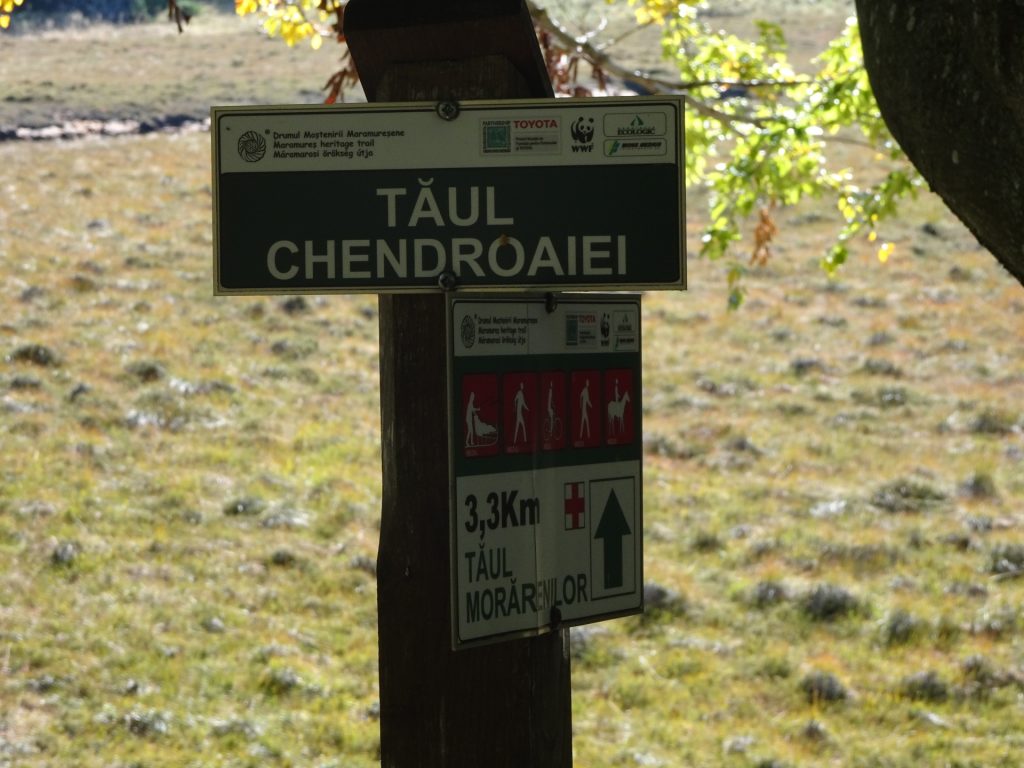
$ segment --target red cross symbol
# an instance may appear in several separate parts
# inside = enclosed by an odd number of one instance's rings
[[[565,483],[564,509],[565,513],[565,530],[581,529],[585,526],[584,517],[585,508],[584,487],[584,482]]]

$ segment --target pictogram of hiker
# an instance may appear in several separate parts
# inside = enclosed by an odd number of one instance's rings
[[[585,382],[579,396],[581,418],[579,435],[579,439],[583,439],[585,429],[588,440],[591,434],[589,414],[592,404],[590,397],[589,388],[590,381],[588,377]]]
[[[516,425],[514,435],[513,444],[518,443],[520,428],[522,429],[523,437],[523,441],[527,443],[527,433],[525,421],[524,412],[529,410],[525,400],[524,385],[521,381],[513,402],[516,415]]]
[[[475,405],[475,392],[470,392],[465,416],[466,426],[466,447],[473,447],[475,443],[479,410]]]

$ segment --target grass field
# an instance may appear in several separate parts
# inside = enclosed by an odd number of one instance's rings
[[[0,767],[371,766],[379,763],[374,564],[379,520],[379,439],[376,304],[372,297],[212,298],[209,139],[203,132],[0,145],[0,599]],[[645,564],[650,608],[646,616],[584,627],[573,632],[574,747],[577,766],[857,767],[1019,766],[1024,745],[1024,453],[1024,293],[932,197],[924,196],[883,232],[897,247],[888,264],[879,264],[867,244],[835,281],[816,267],[836,225],[831,210],[810,206],[784,214],[774,258],[748,278],[749,299],[740,313],[727,314],[721,265],[689,260],[690,291],[645,296]],[[0,65],[25,67],[1,87],[0,124],[30,124],[23,115],[123,115],[120,104],[137,103],[139,115],[181,108],[167,82],[105,89],[124,50],[143,50],[155,61],[169,61],[190,45],[189,100],[270,101],[307,90],[312,101],[333,53],[292,52],[221,16],[179,38],[166,27],[104,28],[3,39]],[[95,49],[105,53],[74,90],[63,71]],[[274,57],[280,74],[265,92],[244,77]],[[26,78],[50,77],[54,102],[42,107]],[[701,227],[697,197],[691,200],[691,252]],[[224,54],[239,62],[223,70],[210,63]],[[199,71],[219,75],[200,87]]]

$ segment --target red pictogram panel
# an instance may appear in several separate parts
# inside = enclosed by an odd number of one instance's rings
[[[623,445],[632,443],[635,435],[635,417],[634,400],[636,396],[633,386],[633,372],[628,369],[611,369],[604,372],[605,412],[605,436],[607,445]]]
[[[497,454],[499,449],[499,417],[498,380],[495,374],[475,374],[462,376],[462,413],[464,417],[463,436],[465,457],[487,456]]]
[[[540,436],[542,450],[549,451],[560,450],[566,446],[566,436],[569,429],[567,421],[566,398],[566,378],[564,373],[560,371],[541,372],[540,381],[541,429]]]
[[[504,420],[503,440],[505,452],[510,454],[531,453],[535,451],[539,441],[538,429],[540,408],[537,390],[537,374],[533,372],[522,372],[502,375],[503,416]]]
[[[569,408],[571,413],[569,441],[573,447],[595,447],[601,444],[603,414],[603,405],[601,389],[601,372],[594,370],[572,372],[570,378]]]

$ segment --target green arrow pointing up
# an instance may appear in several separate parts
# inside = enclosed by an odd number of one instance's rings
[[[610,493],[595,533],[595,538],[603,540],[604,550],[604,589],[620,587],[623,585],[623,537],[632,533],[616,495],[613,489]]]

